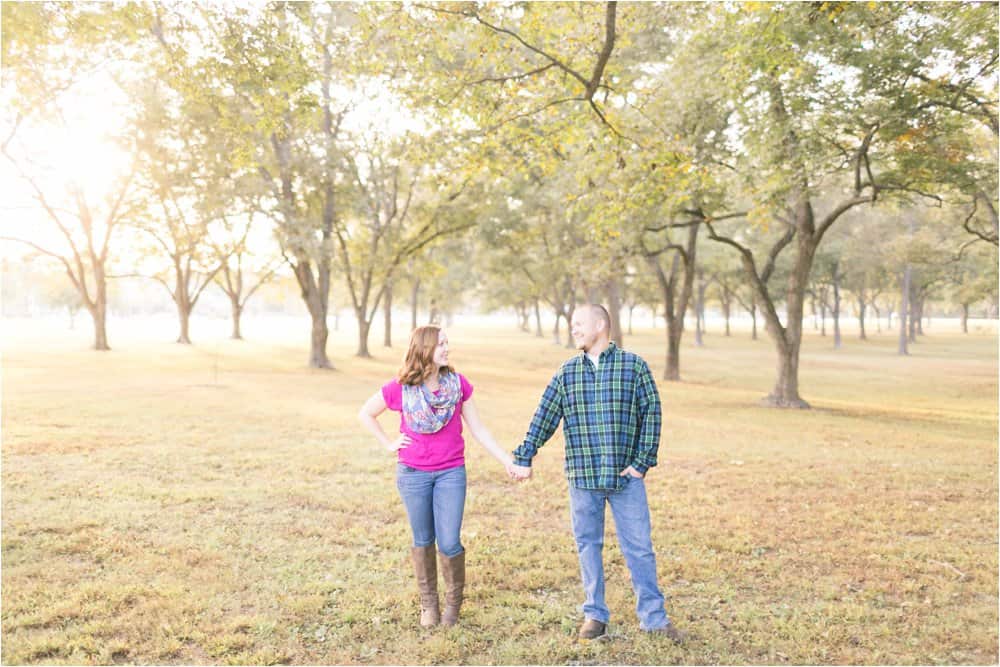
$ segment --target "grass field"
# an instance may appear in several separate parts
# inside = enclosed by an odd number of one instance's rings
[[[581,594],[558,435],[539,453],[532,481],[516,486],[480,447],[468,444],[469,491],[463,535],[470,580],[460,626],[423,632],[418,626],[416,589],[408,559],[409,531],[394,485],[392,462],[355,420],[359,405],[398,367],[403,341],[387,351],[373,333],[374,360],[356,360],[349,332],[333,334],[329,347],[336,372],[305,369],[304,329],[255,340],[253,322],[245,323],[246,343],[205,336],[192,347],[172,344],[173,324],[151,336],[111,332],[112,353],[90,352],[85,322],[72,337],[29,322],[3,323],[2,561],[2,659],[4,663],[619,664],[865,663],[896,664],[998,663],[997,337],[994,328],[965,336],[935,324],[907,358],[897,357],[891,333],[863,343],[847,336],[843,350],[811,332],[804,344],[800,387],[812,411],[777,411],[756,406],[773,382],[773,351],[769,341],[709,334],[703,349],[684,343],[681,384],[660,383],[666,418],[659,465],[647,477],[661,582],[673,620],[692,637],[680,648],[640,633],[626,568],[613,535],[605,545],[612,641],[588,646],[575,643]],[[544,384],[570,351],[512,330],[458,325],[449,330],[453,363],[472,380],[483,419],[502,444],[519,444]],[[645,329],[625,341],[663,373],[663,330]]]

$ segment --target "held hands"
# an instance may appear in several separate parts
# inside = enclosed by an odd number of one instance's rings
[[[398,438],[390,443],[387,448],[390,453],[395,453],[411,444],[411,438],[405,434],[401,434]]]
[[[529,479],[532,475],[532,468],[528,466],[520,466],[510,461],[505,463],[505,468],[510,478],[516,481],[521,482]]]
[[[620,473],[620,476],[630,476],[630,477],[642,479],[645,476],[637,471],[630,465]]]

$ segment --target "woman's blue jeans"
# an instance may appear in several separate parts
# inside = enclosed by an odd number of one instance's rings
[[[608,491],[577,489],[570,483],[570,497],[572,525],[577,545],[585,598],[583,610],[586,617],[607,624],[611,615],[605,601],[605,582],[602,556],[605,522],[605,503],[610,504],[620,546],[630,573],[637,600],[636,610],[642,630],[653,630],[666,626],[669,622],[664,606],[664,598],[657,584],[656,560],[651,541],[651,525],[644,479],[628,477],[625,485],[620,491]]]
[[[436,540],[438,549],[444,556],[453,557],[464,551],[460,536],[466,492],[466,470],[464,465],[440,471],[422,471],[403,464],[397,464],[397,487],[406,509],[413,535],[413,546],[419,547],[433,545]]]

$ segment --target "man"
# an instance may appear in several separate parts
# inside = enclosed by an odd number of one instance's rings
[[[657,389],[645,360],[610,343],[610,315],[601,305],[587,304],[575,309],[570,330],[577,346],[584,353],[564,363],[546,388],[522,445],[513,452],[515,476],[523,480],[531,476],[531,460],[564,419],[566,470],[569,483],[572,526],[578,550],[585,600],[583,607],[585,619],[578,634],[581,641],[605,638],[610,614],[605,602],[602,554],[606,503],[610,504],[620,544],[637,597],[637,611],[643,631],[660,634],[680,644],[684,636],[668,619],[658,584],[644,477],[648,469],[656,465],[661,423],[661,407]]]

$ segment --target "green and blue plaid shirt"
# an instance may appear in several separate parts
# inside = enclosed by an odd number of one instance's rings
[[[516,465],[529,466],[537,451],[551,438],[562,419],[565,442],[565,467],[568,480],[577,488],[597,490],[619,490],[625,483],[619,474],[629,465],[642,474],[656,464],[661,426],[661,404],[657,388],[646,362],[637,355],[620,349],[613,342],[600,356],[597,371],[584,353],[564,363],[546,388],[522,445],[512,453]]]

